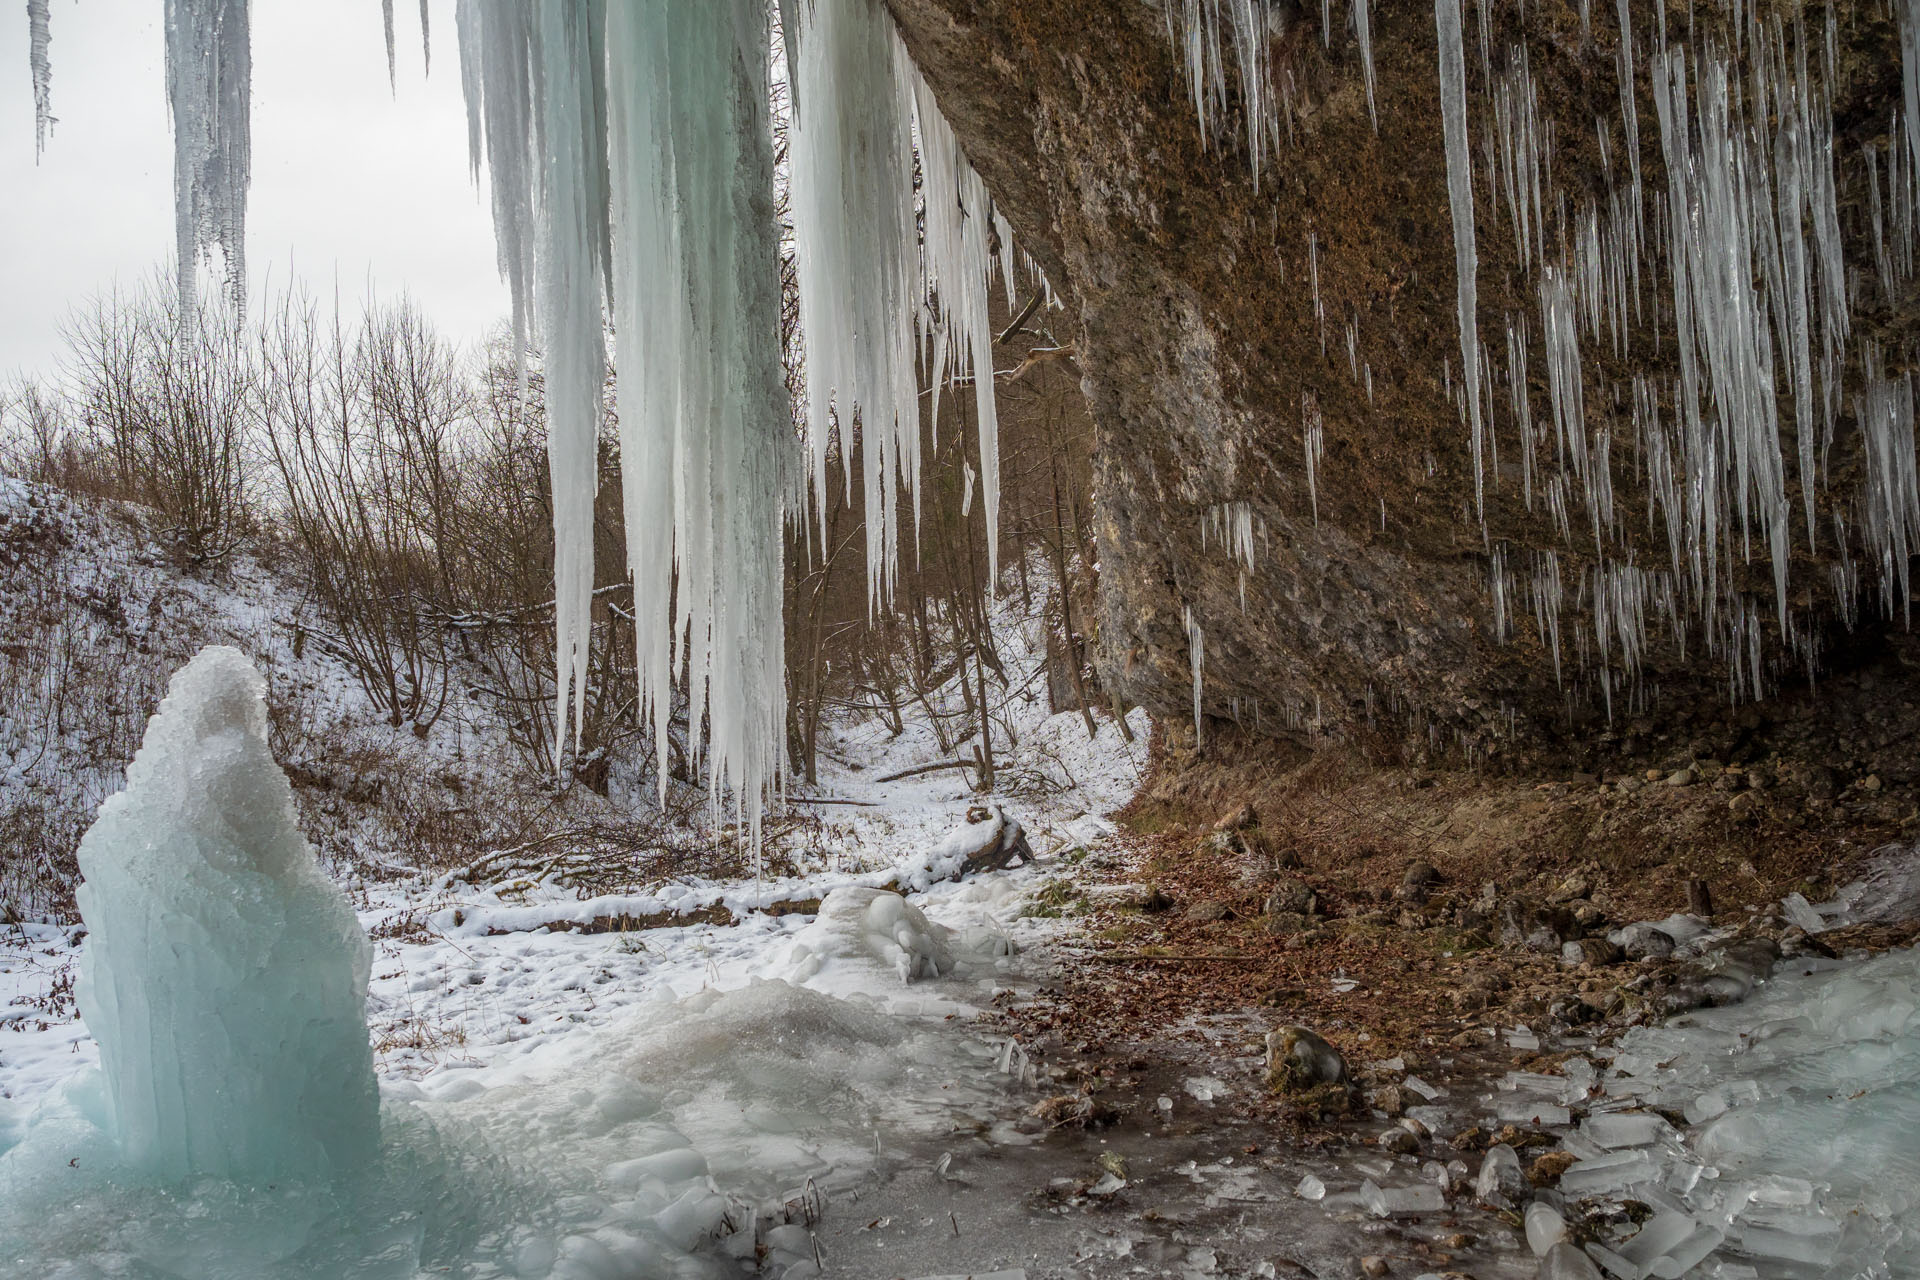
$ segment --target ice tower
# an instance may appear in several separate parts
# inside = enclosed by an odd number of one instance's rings
[[[126,789],[106,801],[80,847],[79,908],[89,929],[76,988],[81,1012],[100,1047],[109,1123],[129,1162],[163,1175],[322,1179],[372,1158],[378,1141],[377,1097],[364,1011],[372,950],[341,891],[324,876],[297,825],[291,787],[269,752],[263,679],[240,652],[215,645],[177,672],[128,772]]]

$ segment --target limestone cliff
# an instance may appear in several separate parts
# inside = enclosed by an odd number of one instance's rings
[[[1109,684],[1171,719],[1190,714],[1195,633],[1204,641],[1203,714],[1285,737],[1359,736],[1426,755],[1585,754],[1601,734],[1639,716],[1728,718],[1730,708],[1880,649],[1880,633],[1901,628],[1905,483],[1869,468],[1858,419],[1869,390],[1902,388],[1915,330],[1910,264],[1913,167],[1902,128],[1900,33],[1880,6],[1715,8],[1494,3],[1466,8],[1468,121],[1478,225],[1479,339],[1487,363],[1483,527],[1464,392],[1432,6],[1374,6],[1375,130],[1347,0],[1322,13],[1266,4],[1266,49],[1282,132],[1256,187],[1237,115],[1207,144],[1160,4],[1142,0],[888,0],[911,51],[996,199],[1062,299],[1099,434],[1095,481],[1103,597],[1098,656]],[[1831,110],[1833,203],[1847,270],[1844,330],[1814,328],[1816,356],[1827,333],[1837,374],[1796,402],[1780,220],[1769,265],[1756,223],[1751,308],[1768,318],[1784,512],[1734,509],[1753,489],[1728,456],[1684,451],[1669,180],[1662,147],[1712,145],[1708,106],[1663,132],[1655,55],[1699,81],[1717,57],[1729,68],[1733,136],[1747,138],[1754,209],[1787,183],[1781,86]],[[1545,280],[1552,276],[1578,311],[1578,397],[1550,385]],[[1534,103],[1542,200],[1511,197],[1516,111]],[[1621,88],[1621,11],[1631,15],[1638,188]],[[1796,462],[1801,431],[1820,432],[1811,536]],[[1896,409],[1881,437],[1912,468],[1911,421]],[[1700,395],[1707,437],[1733,415],[1717,382]],[[1693,533],[1687,482],[1727,508]],[[1769,542],[1785,528],[1787,592],[1779,601]],[[1585,470],[1570,465],[1555,413],[1571,418]],[[1797,294],[1822,307],[1821,279],[1805,263]],[[1820,230],[1799,194],[1793,219],[1810,243]],[[1524,254],[1514,205],[1533,220]],[[1236,524],[1253,555],[1234,555]]]

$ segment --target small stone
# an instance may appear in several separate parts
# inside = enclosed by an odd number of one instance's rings
[[[1270,1086],[1279,1090],[1293,1092],[1322,1085],[1344,1083],[1348,1075],[1347,1066],[1340,1052],[1311,1029],[1300,1025],[1289,1025],[1272,1030],[1267,1037],[1267,1071]]]
[[[1400,1128],[1383,1133],[1379,1138],[1377,1144],[1381,1149],[1396,1154],[1415,1154],[1419,1149],[1419,1140],[1411,1133]]]
[[[1737,821],[1750,821],[1756,817],[1760,808],[1760,801],[1758,793],[1754,791],[1736,792],[1731,798],[1728,805],[1729,815]]]
[[[1272,936],[1284,936],[1296,933],[1306,928],[1308,924],[1308,916],[1295,912],[1279,912],[1268,914],[1264,919],[1265,931]]]
[[[1368,1099],[1372,1107],[1390,1117],[1397,1117],[1403,1115],[1407,1107],[1406,1092],[1400,1086],[1389,1084],[1373,1090]]]
[[[1202,923],[1225,920],[1232,915],[1231,909],[1224,903],[1212,900],[1204,900],[1191,905],[1183,915],[1186,920]]]
[[[1687,787],[1693,785],[1696,779],[1695,771],[1690,766],[1671,772],[1665,779],[1666,785],[1673,787]]]
[[[1568,877],[1560,884],[1551,897],[1551,901],[1558,903],[1565,903],[1588,897],[1591,891],[1591,881],[1584,875],[1576,872]]]
[[[1672,936],[1650,923],[1637,922],[1627,926],[1618,933],[1625,956],[1631,960],[1661,959],[1671,955],[1676,945]]]
[[[1400,896],[1416,904],[1426,902],[1433,888],[1442,881],[1440,874],[1430,863],[1423,861],[1413,861],[1404,871],[1400,888]]]
[[[1297,914],[1305,916],[1312,915],[1317,904],[1317,895],[1310,885],[1297,877],[1283,876],[1276,883],[1265,902],[1264,909],[1266,914]]]
[[[1224,815],[1214,824],[1214,830],[1221,831],[1243,830],[1258,825],[1258,815],[1250,804],[1244,804]]]
[[[1534,1160],[1527,1171],[1527,1180],[1533,1187],[1542,1188],[1557,1184],[1560,1177],[1575,1161],[1575,1157],[1567,1151],[1552,1151],[1541,1155]]]
[[[1649,768],[1644,773],[1645,780],[1649,782],[1658,782],[1662,780],[1663,774],[1661,770]]]
[[[1594,968],[1618,963],[1623,957],[1622,948],[1602,937],[1587,937],[1564,943],[1561,950],[1562,961],[1565,965]]]
[[[1857,783],[1859,790],[1871,793],[1878,793],[1882,788],[1882,782],[1878,775],[1871,775]]]
[[[1385,1258],[1375,1255],[1370,1255],[1360,1258],[1360,1269],[1363,1275],[1373,1280],[1387,1276],[1391,1271]]]

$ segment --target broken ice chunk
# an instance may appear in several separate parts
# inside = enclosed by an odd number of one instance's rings
[[[1567,1238],[1567,1224],[1559,1212],[1542,1201],[1536,1201],[1527,1207],[1524,1222],[1525,1235],[1529,1246],[1536,1257],[1543,1257],[1555,1246]]]
[[[1386,1217],[1398,1214],[1440,1212],[1446,1209],[1445,1199],[1438,1187],[1428,1184],[1424,1184],[1402,1187],[1382,1188],[1369,1179],[1362,1184],[1359,1192],[1362,1205],[1375,1217]]]
[[[1491,1109],[1494,1115],[1502,1121],[1532,1124],[1538,1126],[1564,1126],[1570,1122],[1570,1113],[1566,1107],[1531,1095],[1513,1094],[1494,1098]]]
[[[1655,1166],[1643,1152],[1629,1150],[1592,1160],[1582,1161],[1568,1168],[1562,1175],[1559,1187],[1568,1196],[1585,1196],[1620,1190],[1635,1184],[1652,1181],[1656,1175]]]
[[[1670,1247],[1664,1255],[1653,1260],[1648,1267],[1648,1274],[1661,1280],[1675,1280],[1685,1275],[1707,1258],[1725,1240],[1722,1232],[1711,1227],[1699,1226],[1686,1239]]]
[[[1793,892],[1781,900],[1782,913],[1789,922],[1810,934],[1816,934],[1825,930],[1827,926],[1825,921],[1801,893]]]
[[[1768,1214],[1763,1223],[1741,1226],[1737,1239],[1739,1251],[1753,1258],[1785,1262],[1797,1262],[1823,1268],[1832,1261],[1840,1236],[1840,1223],[1811,1213],[1803,1214]]]
[[[1414,1092],[1429,1100],[1443,1095],[1444,1091],[1432,1085],[1416,1075],[1409,1074],[1404,1081],[1405,1085]]]
[[[1722,1089],[1716,1087],[1699,1094],[1684,1107],[1683,1112],[1689,1123],[1698,1124],[1723,1114],[1728,1108],[1728,1102]]]
[[[1531,1052],[1539,1050],[1540,1042],[1537,1036],[1527,1028],[1523,1026],[1509,1029],[1506,1033],[1506,1041],[1509,1047],[1518,1050]]]
[[[1327,1192],[1325,1185],[1320,1178],[1308,1173],[1300,1180],[1295,1189],[1294,1194],[1299,1198],[1310,1201],[1318,1201],[1324,1198]]]
[[[1476,1199],[1490,1202],[1496,1195],[1512,1198],[1524,1192],[1528,1184],[1515,1150],[1509,1144],[1501,1143],[1490,1146],[1483,1159],[1475,1185]]]
[[[1694,1234],[1698,1225],[1692,1218],[1677,1212],[1659,1212],[1649,1219],[1633,1237],[1622,1245],[1618,1252],[1629,1261],[1644,1269]]]
[[[1562,1243],[1553,1246],[1544,1257],[1538,1272],[1538,1280],[1601,1280],[1600,1273],[1591,1260],[1570,1244]]]
[[[1650,1145],[1672,1129],[1660,1116],[1644,1112],[1616,1112],[1592,1115],[1581,1128],[1583,1136],[1605,1148],[1611,1149]]]

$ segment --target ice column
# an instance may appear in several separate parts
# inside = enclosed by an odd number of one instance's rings
[[[118,794],[107,800],[79,848],[79,907],[89,931],[76,989],[81,1013],[99,1045],[110,1126],[130,1163],[163,1175],[319,1179],[370,1159],[378,1142],[377,1096],[364,1013],[371,948],[342,892],[325,877],[298,828],[290,785],[268,750],[264,681],[238,650],[207,647],[176,675]]]
[[[707,707],[710,795],[732,790],[736,810],[757,833],[761,800],[776,783],[785,710],[781,508],[794,448],[780,353],[780,304],[768,84],[769,26],[762,0],[613,0],[608,9],[608,86],[619,408],[630,563],[635,576],[639,685],[653,720],[663,794],[678,637],[686,637],[690,732],[696,735]]]
[[[828,444],[836,415],[850,485],[855,419],[859,417],[871,600],[888,597],[898,550],[898,482],[916,485],[919,468],[919,407],[913,338],[923,294],[915,225],[912,68],[890,18],[877,0],[813,0],[801,6],[789,61],[798,105],[791,135],[791,192],[807,376],[807,414],[814,486],[824,517]]]
[[[29,63],[35,106],[36,157],[44,150],[47,135],[54,121],[51,112],[50,14],[48,0],[28,0],[27,7],[29,26]]]
[[[237,309],[245,302],[245,217],[250,174],[250,97],[251,65],[248,0],[166,0],[164,14],[167,94],[173,123],[177,271],[182,320],[193,315],[198,261],[211,246],[220,246],[228,295]]]

